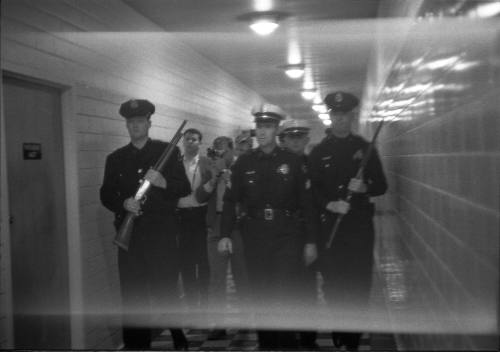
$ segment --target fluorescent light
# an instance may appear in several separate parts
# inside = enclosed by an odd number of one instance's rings
[[[303,89],[301,92],[302,97],[307,100],[313,100],[315,98],[316,94],[316,90],[314,89]]]
[[[254,5],[255,11],[270,11],[273,7],[273,1],[271,0],[254,0]]]
[[[500,2],[490,2],[492,3],[487,3],[478,5],[477,8],[474,9],[469,12],[469,16],[472,17],[477,17],[484,18],[493,17],[499,14],[500,14]]]
[[[327,107],[323,104],[314,104],[313,106],[312,104],[312,109],[317,112],[320,113],[326,113],[328,111]]]
[[[279,24],[278,24],[276,19],[269,17],[264,17],[260,18],[255,19],[255,21],[250,24],[250,28],[256,33],[263,36],[268,35],[272,33],[278,28]]]
[[[317,116],[322,120],[329,120],[330,118],[329,114],[327,113],[321,113]]]
[[[330,121],[332,120],[322,120],[323,124],[326,126],[330,126],[332,122]]]
[[[292,64],[284,66],[286,75],[292,79],[296,79],[302,77],[304,74],[304,65],[302,64]]]

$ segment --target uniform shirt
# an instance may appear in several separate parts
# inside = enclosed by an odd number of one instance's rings
[[[126,199],[134,196],[146,172],[155,165],[169,143],[149,139],[140,150],[131,143],[111,153],[106,159],[103,183],[100,190],[100,198],[103,205],[114,213],[116,220],[115,225],[119,226],[126,213],[123,204]],[[179,150],[176,146],[174,151],[161,173],[167,181],[167,188],[163,189],[151,185],[142,208],[143,214],[136,220],[152,218],[156,219],[165,218],[169,213],[173,214],[175,207],[179,198],[190,193],[190,186],[185,174],[180,157]]]
[[[306,170],[300,157],[286,150],[276,147],[272,152],[267,154],[259,149],[255,149],[240,156],[232,167],[231,186],[227,188],[224,197],[223,211],[221,223],[221,231],[222,237],[228,237],[232,232],[236,219],[236,205],[240,204],[243,209],[251,212],[252,209],[259,210],[266,208],[294,211],[301,211],[308,226],[312,221],[312,198],[309,181]],[[307,226],[306,234],[308,242],[314,242],[316,234]]]
[[[351,178],[355,177],[365,152],[370,144],[360,136],[350,134],[344,138],[339,138],[332,135],[327,138],[314,148],[309,157],[309,170],[311,178],[313,190],[313,195],[316,203],[320,210],[325,210],[327,204],[331,201],[345,199],[347,192],[347,187]],[[351,200],[351,206],[352,210],[361,209],[368,206],[370,196],[376,196],[384,194],[387,189],[387,184],[380,160],[377,152],[374,148],[363,172],[363,179],[367,186],[367,192],[364,194],[354,194]]]

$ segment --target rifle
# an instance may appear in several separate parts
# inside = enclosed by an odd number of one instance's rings
[[[113,242],[115,244],[124,250],[128,251],[129,244],[132,233],[135,218],[138,216],[133,213],[128,212],[117,233]],[[165,149],[153,168],[155,170],[161,172],[164,167],[171,156],[177,144],[182,136],[182,130],[187,122],[188,121],[184,120],[167,147]],[[134,199],[139,201],[144,199],[151,186],[151,182],[144,180],[140,185],[134,196]]]
[[[379,124],[375,133],[360,164],[360,166],[354,178],[358,179],[362,179],[363,172],[373,151],[376,139],[379,133],[384,122],[384,118]],[[338,214],[336,221],[332,230],[329,237],[326,247],[328,250],[331,246],[334,238],[339,227],[340,223],[342,219],[345,214]],[[345,199],[346,202],[350,203],[352,197],[354,193],[350,190],[348,190],[347,195]]]

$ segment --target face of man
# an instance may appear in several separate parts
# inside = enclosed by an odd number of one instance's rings
[[[332,122],[331,126],[332,132],[335,136],[342,137],[349,135],[353,119],[354,119],[355,113],[352,111],[346,113],[342,112],[338,112],[330,111],[330,117]]]
[[[235,146],[234,154],[239,157],[241,155],[245,153],[252,148],[252,146],[251,139],[248,140],[241,143],[237,143]]]
[[[305,146],[306,147],[310,140],[308,135],[306,134],[286,134],[283,139],[283,146],[290,151],[296,154],[300,155],[304,154],[305,150]]]
[[[278,131],[278,124],[275,122],[256,122],[256,137],[259,147],[268,147],[272,146],[276,144],[276,138]]]
[[[213,149],[216,151],[218,156],[220,157],[225,161],[226,165],[231,165],[231,164],[233,160],[233,152],[231,148],[229,147],[229,143],[228,141],[224,139],[220,139],[213,143]]]
[[[151,122],[148,116],[136,116],[127,119],[126,124],[127,129],[129,134],[132,141],[136,141],[144,139],[148,137],[148,132],[151,126]]]
[[[197,133],[191,133],[189,132],[184,135],[183,141],[183,145],[185,154],[192,155],[196,155],[199,151],[200,146],[201,142],[200,137]]]

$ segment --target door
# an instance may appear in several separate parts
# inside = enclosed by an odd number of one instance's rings
[[[10,221],[12,270],[12,286],[14,325],[14,347],[20,349],[70,349],[68,257],[66,231],[65,196],[60,91],[55,88],[3,75],[3,84]]]

